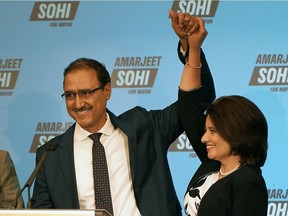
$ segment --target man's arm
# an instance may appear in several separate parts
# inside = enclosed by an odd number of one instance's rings
[[[10,156],[9,152],[4,151],[0,151],[2,152],[0,158],[1,156],[0,164],[1,162],[0,169],[1,176],[0,183],[0,198],[1,196],[0,204],[0,208],[20,208],[24,208],[24,204],[22,196],[19,197],[17,204],[17,206],[10,206],[15,204],[14,203],[14,202],[21,189],[20,188],[19,181],[16,172],[14,164]]]

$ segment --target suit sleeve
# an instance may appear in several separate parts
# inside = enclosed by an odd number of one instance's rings
[[[16,198],[20,191],[20,187],[14,164],[11,158],[9,153],[4,151],[1,155],[1,163],[0,168],[1,172],[0,187],[0,199],[1,197],[0,204],[0,208],[9,209],[7,208],[14,207],[15,206],[10,206],[15,204],[14,202]],[[20,196],[17,202],[17,204],[16,208],[24,208],[24,202],[22,198],[22,196]]]
[[[201,72],[201,79],[203,91],[203,102],[206,106],[207,105],[211,104],[214,100],[216,96],[214,83],[213,79],[209,66],[207,62],[206,57],[202,49],[201,50],[201,61],[202,65]],[[189,50],[189,46],[185,54],[184,56],[180,50],[181,45],[179,41],[177,49],[179,60],[184,64],[185,64],[188,57]]]

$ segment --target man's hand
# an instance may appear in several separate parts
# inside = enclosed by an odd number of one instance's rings
[[[197,31],[198,31],[199,27],[199,20],[195,17],[191,15],[188,13],[176,13],[172,10],[170,10],[169,13],[171,19],[172,27],[176,34],[179,38],[183,49],[186,50],[187,50],[188,46],[188,36],[192,34]]]

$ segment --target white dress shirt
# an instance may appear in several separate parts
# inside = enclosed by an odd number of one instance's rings
[[[128,140],[126,135],[118,128],[115,129],[111,122],[108,113],[107,116],[107,120],[104,126],[98,131],[102,133],[100,140],[104,147],[106,155],[109,175],[111,192],[113,207],[114,216],[139,216],[141,215],[137,207],[132,184],[129,155]],[[93,141],[88,136],[92,134],[82,128],[76,123],[74,135],[74,158],[77,186],[80,209],[95,209],[93,180],[92,153],[92,149]]]

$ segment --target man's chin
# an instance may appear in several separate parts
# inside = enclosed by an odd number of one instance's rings
[[[81,118],[77,117],[79,118],[75,118],[76,122],[83,128],[86,128],[91,127],[91,123],[88,118]]]

